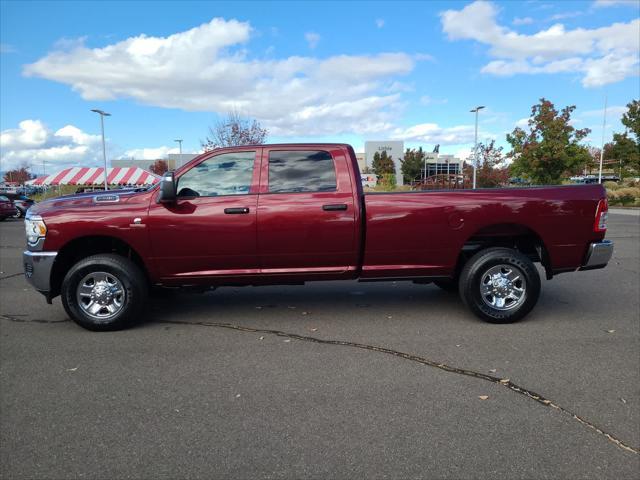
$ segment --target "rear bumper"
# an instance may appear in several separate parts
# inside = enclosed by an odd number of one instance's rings
[[[47,296],[51,290],[50,283],[51,271],[58,252],[43,252],[23,251],[23,261],[25,276],[28,282],[37,290]]]
[[[607,240],[603,240],[598,242],[594,242],[590,244],[583,264],[580,268],[580,270],[586,270],[604,268],[612,257],[614,245],[612,241]]]

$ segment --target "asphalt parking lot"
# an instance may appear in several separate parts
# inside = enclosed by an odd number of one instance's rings
[[[23,222],[11,219],[0,224],[0,473],[2,478],[476,478],[638,478],[640,464],[640,217],[637,211],[610,215],[608,237],[616,242],[614,257],[607,269],[561,275],[543,283],[543,292],[536,310],[521,323],[500,326],[483,323],[468,313],[457,297],[428,284],[343,282],[291,287],[228,288],[205,294],[172,294],[149,303],[147,322],[125,332],[88,333],[68,320],[58,298],[51,307],[26,282],[22,274]],[[504,384],[481,378],[482,374],[510,380]],[[519,387],[543,396],[539,400],[517,391]]]

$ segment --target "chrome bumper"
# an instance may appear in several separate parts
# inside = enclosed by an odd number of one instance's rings
[[[38,291],[46,295],[50,292],[50,279],[51,271],[58,252],[43,252],[23,251],[23,261],[25,276],[28,282]]]
[[[604,240],[603,241],[590,243],[585,260],[580,270],[585,270],[601,268],[605,267],[608,263],[612,256],[614,245],[612,241]]]

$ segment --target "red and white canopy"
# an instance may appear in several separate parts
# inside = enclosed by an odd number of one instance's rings
[[[72,167],[47,176],[37,178],[25,183],[33,185],[104,185],[104,168],[96,167]],[[150,172],[138,167],[115,167],[107,169],[107,183],[113,185],[144,185],[153,184],[159,181],[159,177]]]

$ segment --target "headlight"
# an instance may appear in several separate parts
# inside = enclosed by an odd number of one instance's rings
[[[36,215],[25,218],[25,229],[28,245],[35,245],[40,238],[44,238],[47,232],[47,228],[42,218]]]

